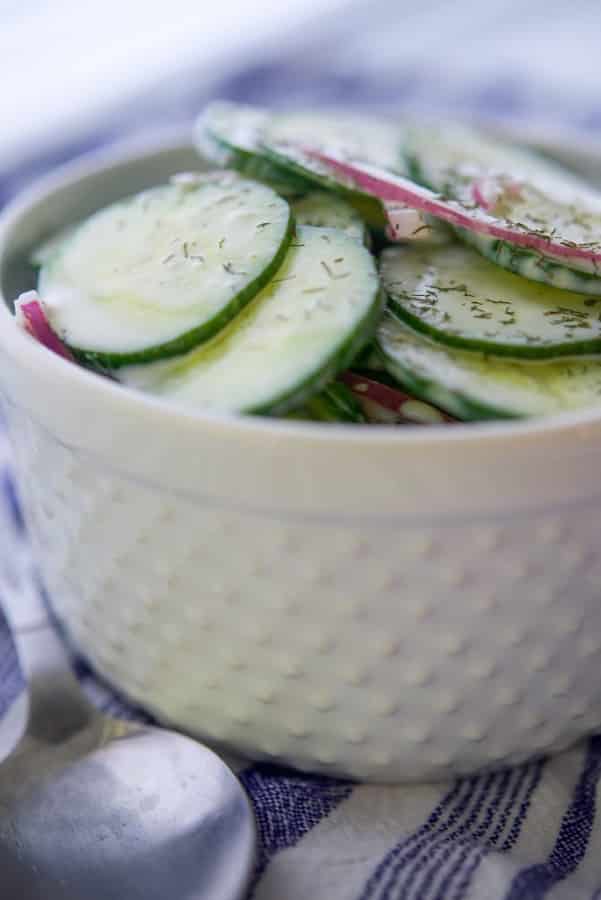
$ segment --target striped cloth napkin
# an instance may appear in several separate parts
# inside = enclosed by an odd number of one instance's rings
[[[601,900],[601,824],[596,813],[601,770],[601,737],[594,737],[568,752],[512,769],[444,784],[390,787],[361,785],[322,777],[313,777],[263,764],[236,767],[254,805],[260,837],[260,849],[252,893],[255,900],[503,900],[594,900]],[[159,97],[138,102],[135,111],[119,110],[94,132],[67,146],[58,147],[0,177],[0,204],[35,175],[88,148],[107,143],[144,123],[190,119],[211,93],[236,99],[284,105],[346,102],[385,107],[394,105],[437,107],[529,122],[540,114],[593,133],[601,124],[601,111],[594,96],[574,102],[532,90],[510,78],[489,76],[475,88],[473,79],[445,79],[411,65],[387,64],[386,77],[369,75],[347,36],[364,34],[358,21],[338,34],[338,59],[318,42],[313,51],[260,62],[208,90],[193,81],[170,90],[168,103]],[[3,539],[0,549],[0,580],[5,589],[18,592],[36,589],[36,574],[12,479],[9,447],[0,428],[0,527]],[[24,686],[8,629],[0,614],[0,744],[2,735],[1,720]],[[103,708],[116,715],[137,716],[112,690],[96,678],[82,659],[73,662],[87,692]],[[450,8],[473,6],[460,0]],[[385,47],[386,20],[380,37]],[[568,32],[561,35],[565,53]],[[581,38],[573,34],[575,52]],[[426,14],[434,4],[423,1]],[[345,68],[343,56],[355,64]]]

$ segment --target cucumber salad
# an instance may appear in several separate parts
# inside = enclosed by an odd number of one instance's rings
[[[113,204],[51,238],[34,252],[35,288],[16,299],[16,322],[51,351],[131,388],[192,410],[273,416],[327,422],[375,424],[450,424],[460,421],[535,417],[601,406],[601,193],[557,163],[462,125],[407,123],[337,112],[284,114],[218,101],[206,107],[194,128],[200,171],[175,174],[169,181]]]

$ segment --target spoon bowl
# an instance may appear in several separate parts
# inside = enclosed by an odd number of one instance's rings
[[[29,738],[22,742],[0,770],[0,869],[7,896],[41,900],[74,900],[117,897],[129,900],[164,900],[168,898],[209,898],[220,900],[241,897],[252,865],[252,838],[248,807],[235,778],[213,753],[186,737],[152,728],[139,728],[95,719],[91,725],[61,745],[40,744]]]
[[[5,604],[29,687],[29,708],[23,735],[0,767],[0,869],[5,896],[30,900],[167,900],[237,900],[245,894],[252,871],[255,847],[254,820],[248,800],[233,772],[210,749],[178,733],[110,718],[89,705],[70,669],[64,648],[40,604],[37,623],[19,626],[9,604]]]

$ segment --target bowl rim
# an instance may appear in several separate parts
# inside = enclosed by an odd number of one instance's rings
[[[523,440],[529,442],[541,435],[566,438],[570,431],[576,438],[584,428],[601,431],[601,410],[572,411],[539,418],[458,423],[450,427],[444,424],[373,427],[358,424],[316,423],[270,417],[211,412],[184,408],[144,393],[126,389],[121,385],[72,363],[48,351],[18,326],[7,305],[15,298],[5,297],[0,283],[0,345],[3,351],[35,373],[41,379],[49,379],[65,387],[78,382],[89,394],[91,407],[95,398],[115,404],[128,414],[143,413],[161,417],[173,427],[217,429],[246,436],[334,443],[401,447],[407,445],[471,444],[482,442],[508,443]],[[191,128],[172,127],[146,131],[143,135],[118,140],[107,147],[90,151],[36,179],[14,197],[0,213],[0,273],[3,267],[12,233],[22,218],[42,207],[46,199],[56,192],[74,187],[89,176],[107,174],[124,165],[151,159],[163,153],[195,150]],[[601,148],[591,143],[590,156],[601,164]]]

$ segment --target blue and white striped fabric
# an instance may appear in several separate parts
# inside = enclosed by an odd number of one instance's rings
[[[601,737],[595,737],[554,759],[534,761],[518,768],[456,781],[452,784],[399,787],[367,786],[286,771],[265,764],[242,767],[239,775],[253,802],[260,834],[260,851],[252,893],[255,900],[540,900],[601,900],[601,814],[597,814],[601,759]],[[283,59],[263,60],[211,89],[214,94],[275,105],[344,102],[384,107],[392,105],[437,107],[522,120],[544,117],[592,132],[601,126],[601,106],[593,91],[588,100],[580,92],[577,102],[534,89],[528,80],[489,72],[478,82],[471,75],[446,79],[429,67],[405,66],[374,50],[378,37],[370,33],[371,49],[387,73],[371,76],[364,64],[370,52],[357,50],[357,34],[365,38],[360,9],[353,23],[345,19],[335,41],[320,41]],[[34,175],[86,149],[108,143],[140,123],[189,118],[207,100],[207,90],[192,81],[171,94],[171,103],[141,101],[134,112],[124,110],[75,145],[60,147],[0,178],[0,204]],[[10,453],[0,430],[0,528],[4,538],[0,550],[0,580],[12,590],[30,589],[35,575],[11,474]],[[23,687],[16,657],[6,625],[0,615],[0,720]],[[92,674],[84,662],[75,660],[76,670],[89,693],[102,707],[118,715],[138,716]],[[381,48],[389,36],[390,19],[382,15]],[[368,8],[390,11],[390,3],[376,1]],[[459,0],[449,8],[471,10],[472,4]],[[582,9],[592,15],[598,4],[582,1]],[[436,4],[423,0],[426,19]],[[541,5],[543,0],[532,0],[532,15]],[[545,0],[544,9],[555,6],[553,0]],[[576,52],[581,38],[574,36]]]

